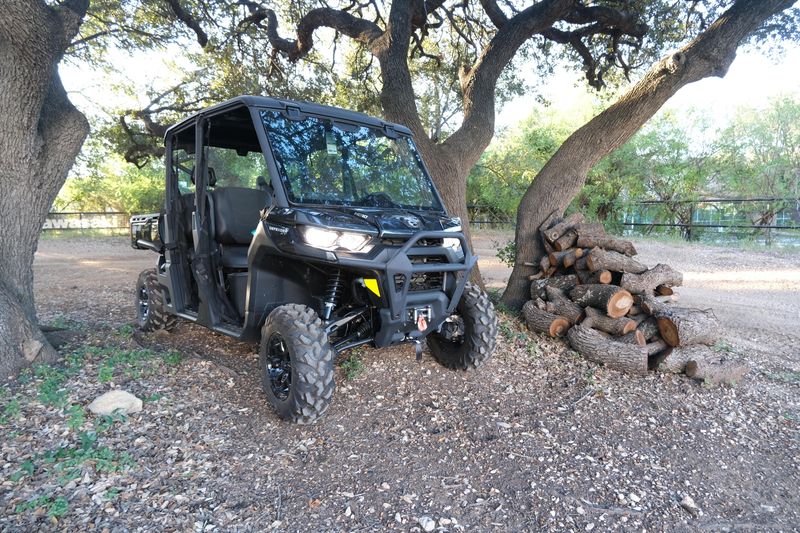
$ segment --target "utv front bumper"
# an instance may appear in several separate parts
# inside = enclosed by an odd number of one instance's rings
[[[479,258],[472,254],[465,236],[461,233],[440,231],[422,231],[412,235],[400,248],[392,249],[382,260],[357,258],[350,256],[338,256],[338,264],[349,269],[373,272],[380,285],[379,327],[374,333],[374,344],[379,347],[422,338],[431,332],[439,329],[441,325],[454,311],[460,300],[470,273]],[[419,274],[441,274],[441,289],[412,291],[412,281]],[[421,246],[420,241],[442,240],[447,238],[460,240],[462,254],[457,255],[451,250],[441,246]],[[426,319],[427,327],[420,331],[417,319],[421,313]],[[436,258],[436,262],[425,262],[425,258]]]

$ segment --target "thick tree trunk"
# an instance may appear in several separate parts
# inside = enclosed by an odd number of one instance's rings
[[[38,329],[33,294],[33,260],[41,228],[51,205],[73,164],[88,131],[88,124],[84,116],[72,106],[58,76],[57,67],[66,46],[77,31],[89,2],[68,2],[57,8],[51,8],[41,1],[8,0],[0,13],[0,192],[0,220],[4,221],[0,235],[0,368],[0,375],[6,376],[31,363],[55,358],[55,352]]]
[[[679,51],[654,65],[646,75],[615,103],[570,136],[537,175],[523,197],[518,211],[515,241],[517,245],[515,266],[502,300],[506,306],[519,310],[527,297],[528,276],[534,273],[529,264],[535,264],[543,252],[542,246],[536,237],[538,229],[547,218],[562,213],[584,184],[588,172],[598,161],[623,144],[681,88],[686,85],[709,76],[723,76],[735,56],[736,49],[741,42],[774,14],[792,6],[794,0],[739,0],[702,33]]]

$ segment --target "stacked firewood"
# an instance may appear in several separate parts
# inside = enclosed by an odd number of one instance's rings
[[[674,372],[684,372],[691,377],[710,382],[738,382],[747,370],[746,366],[728,360],[710,348],[719,340],[721,328],[712,311],[675,307],[678,296],[672,289],[682,284],[683,275],[664,263],[650,268],[634,258],[636,251],[632,242],[606,234],[601,224],[585,223],[583,215],[576,214],[542,227],[540,234],[546,254],[537,265],[539,272],[531,277],[531,299],[523,308],[524,317],[530,329],[553,336],[566,336],[572,348],[588,359],[621,371],[641,375],[658,368]]]

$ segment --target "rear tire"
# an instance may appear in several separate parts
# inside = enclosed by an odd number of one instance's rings
[[[442,327],[441,333],[431,333],[427,339],[427,343],[434,358],[441,364],[450,369],[467,370],[477,368],[489,359],[495,347],[497,328],[497,320],[494,308],[486,293],[476,286],[467,283],[455,313]]]
[[[259,359],[263,387],[269,402],[281,418],[300,424],[310,424],[323,415],[330,405],[335,388],[334,375],[334,362],[335,354],[321,321],[313,310],[304,305],[288,304],[276,308],[269,315],[262,329]]]
[[[140,330],[147,332],[162,330],[170,331],[175,329],[179,323],[177,317],[166,312],[164,308],[164,300],[162,288],[159,284],[156,269],[149,269],[141,272],[138,278],[136,286],[135,303],[137,311],[137,324]]]

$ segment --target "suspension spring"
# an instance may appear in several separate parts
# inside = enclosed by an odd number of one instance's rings
[[[329,320],[333,311],[338,305],[343,289],[343,283],[341,274],[341,270],[335,268],[329,277],[327,287],[325,293],[323,315],[323,320]]]
[[[365,318],[355,329],[351,337],[355,339],[359,339],[365,336],[371,329],[371,323]]]

